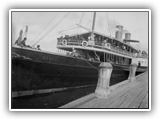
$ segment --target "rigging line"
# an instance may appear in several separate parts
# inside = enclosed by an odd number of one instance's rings
[[[74,24],[70,26],[64,29],[63,29],[60,31],[58,32],[62,32],[74,26],[77,26]]]
[[[59,33],[67,31],[78,28],[80,27],[72,27],[74,28],[69,28],[65,30],[59,32]]]
[[[90,24],[91,28],[92,31],[92,24],[93,20],[92,22],[93,15],[92,14],[95,14],[91,12],[91,25]]]
[[[44,31],[53,20],[59,13],[60,12],[56,13],[56,14],[49,22],[38,35],[32,40],[30,44],[32,44],[39,35]]]
[[[99,57],[96,52],[97,51],[94,51],[95,55],[99,58]]]
[[[113,16],[114,24],[114,28],[116,28],[115,18],[114,13],[113,11]]]
[[[84,61],[88,64],[93,68],[97,70],[99,69],[90,63],[89,62],[89,61],[85,59]],[[87,52],[87,56],[90,56],[88,54]]]
[[[81,24],[84,13],[83,11],[81,17],[79,24],[80,26]],[[78,26],[77,34],[78,36],[79,28]]]
[[[59,33],[66,35],[65,33],[61,32]]]
[[[111,37],[111,31],[109,21],[108,17],[108,13],[106,13],[106,17],[107,21],[110,34]]]
[[[93,68],[97,70],[98,70],[98,68],[94,66],[86,60],[83,60]]]
[[[56,27],[68,16],[71,12],[68,13],[61,18],[59,22],[57,22],[50,30],[49,29],[47,33],[40,38],[37,42],[32,45],[33,48],[37,43],[38,43],[47,35]]]

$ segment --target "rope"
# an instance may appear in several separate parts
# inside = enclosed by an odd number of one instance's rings
[[[58,12],[49,22],[43,29],[33,40],[30,44],[32,44],[39,35],[44,31],[53,20],[58,14]]]
[[[82,19],[84,15],[84,12],[83,12],[80,20],[79,25],[81,25]],[[78,27],[77,34],[78,36],[79,28],[81,27]]]
[[[94,66],[85,59],[85,62],[91,66],[93,68],[97,70],[98,70],[98,68]],[[87,52],[87,56],[90,56],[88,54]]]
[[[114,11],[113,14],[114,26],[116,26],[115,20]]]
[[[90,26],[91,26],[91,31],[92,29],[92,22],[93,22],[92,19],[93,18],[92,11],[91,13],[91,21],[92,21]]]
[[[80,27],[72,27],[74,28],[69,28],[59,32],[59,33],[63,33],[63,32],[67,31],[78,28]]]
[[[99,57],[95,51],[94,52],[97,57],[98,59]]]
[[[63,32],[76,25],[74,24],[66,28],[61,30],[60,32],[59,30],[59,33]]]
[[[111,31],[109,21],[108,17],[108,13],[106,13],[106,17],[107,21],[110,34],[111,36]]]
[[[98,68],[94,66],[86,60],[84,61],[89,64],[91,67],[97,70],[98,70]]]
[[[32,45],[33,48],[37,43],[38,43],[47,35],[56,27],[70,14],[70,12],[68,13],[64,16],[62,17],[60,21],[56,24],[49,30],[48,29],[47,33],[42,36],[37,42]]]

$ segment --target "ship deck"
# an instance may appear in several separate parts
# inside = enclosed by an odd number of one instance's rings
[[[60,107],[61,108],[74,108],[72,109],[79,108],[112,108],[130,108],[134,109],[149,108],[148,95],[148,73],[144,73],[136,77],[136,81],[130,82],[125,81],[119,84],[117,84],[111,87],[111,92],[108,99],[101,98],[97,98],[95,94],[95,93],[90,94],[86,96]]]

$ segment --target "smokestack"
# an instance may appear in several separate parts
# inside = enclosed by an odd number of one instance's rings
[[[131,33],[125,33],[125,38],[126,40],[130,40],[131,38]]]
[[[123,26],[119,25],[117,25],[116,28],[117,29],[115,34],[115,38],[119,40],[123,39],[122,38],[123,30]]]

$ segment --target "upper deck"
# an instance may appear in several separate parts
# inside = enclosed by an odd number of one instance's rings
[[[117,54],[121,56],[125,56],[131,58],[147,58],[148,55],[147,54],[143,54],[141,53],[137,50],[131,46],[125,43],[114,38],[112,38],[108,36],[106,36],[97,32],[94,32],[94,37],[91,32],[87,32],[79,35],[74,35],[68,36],[57,38],[58,40],[57,44],[57,48],[63,49],[65,50],[72,51],[72,48],[86,49],[91,50],[100,51],[108,53]]]

